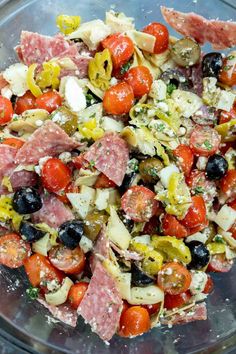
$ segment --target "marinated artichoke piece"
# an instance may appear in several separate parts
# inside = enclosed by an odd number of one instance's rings
[[[51,119],[61,127],[69,136],[73,135],[76,131],[78,126],[78,118],[76,114],[70,111],[67,107],[63,106],[61,106],[52,114]]]
[[[159,180],[158,173],[164,166],[162,162],[158,159],[153,157],[152,158],[148,158],[142,161],[141,162],[139,165],[139,171],[141,175],[142,180],[147,183],[154,183]]]
[[[91,240],[94,241],[97,237],[102,227],[102,226],[106,224],[108,220],[108,215],[103,212],[98,211],[95,211],[88,213],[85,219],[84,220],[84,232],[87,237]]]
[[[171,55],[174,61],[179,65],[184,67],[191,66],[192,66],[199,62],[201,51],[200,47],[197,42],[196,42],[192,39],[188,37],[186,37],[179,40],[172,46],[171,51]]]
[[[164,253],[168,261],[172,261],[175,259],[188,265],[191,261],[191,254],[189,248],[185,245],[183,241],[171,236],[153,236],[152,239],[151,243],[154,248],[158,251],[160,251]]]

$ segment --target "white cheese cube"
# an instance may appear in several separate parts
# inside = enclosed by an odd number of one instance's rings
[[[233,93],[223,90],[222,89],[220,93],[218,96],[217,103],[216,101],[215,107],[218,109],[224,110],[229,112],[231,109],[234,103],[234,101],[236,97]]]
[[[68,77],[65,83],[65,92],[64,94],[66,103],[70,109],[74,112],[78,112],[86,108],[86,98],[83,92],[83,90],[80,86],[76,77]]]
[[[229,230],[235,222],[236,220],[236,211],[232,208],[228,206],[225,204],[220,210],[217,214],[215,220],[214,220],[217,225],[218,225],[225,231]]]
[[[102,189],[98,188],[97,190],[96,188],[95,205],[98,210],[104,210],[108,207],[109,197],[109,190],[107,189]]]
[[[90,239],[85,236],[82,236],[80,241],[79,244],[80,247],[84,253],[86,253],[92,250],[93,248],[93,243]]]
[[[167,89],[167,87],[163,80],[159,79],[160,80],[154,80],[152,84],[151,89],[149,93],[149,96],[158,100],[162,100],[166,99]]]
[[[67,196],[71,203],[73,207],[82,219],[84,219],[87,215],[89,211],[90,207],[94,202],[95,194],[95,190],[92,188],[86,186],[82,186],[81,189],[80,193],[67,193]]]
[[[192,278],[190,286],[190,292],[194,295],[201,293],[204,289],[208,278],[206,273],[201,271],[191,271]]]
[[[185,240],[185,242],[198,241],[203,242],[201,243],[205,243],[207,241],[208,237],[205,233],[198,232],[190,236],[188,236]]]
[[[169,182],[172,174],[176,172],[179,173],[179,169],[175,165],[171,164],[170,165],[162,169],[159,173],[159,175],[161,182],[165,188],[168,188]]]

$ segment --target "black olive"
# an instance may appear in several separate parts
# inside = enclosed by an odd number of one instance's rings
[[[168,84],[172,84],[176,86],[176,88],[178,88],[184,90],[189,90],[192,86],[190,82],[187,78],[180,70],[176,69],[167,69],[167,70],[163,72],[160,78],[168,85]]]
[[[189,247],[191,254],[192,259],[188,266],[189,269],[200,269],[206,266],[208,263],[210,259],[210,255],[209,251],[203,243],[199,241],[192,241],[186,244]]]
[[[20,225],[19,231],[21,235],[21,236],[29,242],[34,242],[42,238],[45,234],[46,233],[36,227],[32,224],[31,223],[22,221]]]
[[[119,210],[118,213],[118,215],[121,220],[125,226],[128,230],[130,233],[132,230],[134,225],[134,221],[128,217],[127,216],[124,212],[123,210]]]
[[[212,52],[205,55],[202,60],[202,69],[203,77],[215,77],[217,78],[221,69],[223,65],[223,59],[221,54],[216,52]]]
[[[228,170],[228,163],[224,157],[218,154],[213,154],[215,155],[210,156],[207,163],[206,168],[206,175],[208,179],[213,180],[218,180],[222,178],[226,173]]]
[[[119,186],[119,190],[122,196],[131,186],[132,186],[138,183],[138,182],[141,178],[140,175],[135,172],[131,172],[131,173],[125,175],[122,183],[120,187]]]
[[[13,209],[20,214],[30,214],[35,212],[41,209],[42,207],[42,201],[40,196],[37,190],[31,187],[23,187],[18,190],[15,193],[13,197]]]
[[[136,286],[140,286],[140,287],[149,285],[154,283],[154,278],[153,278],[149,276],[144,272],[140,269],[140,268],[136,263],[132,263],[131,268],[131,279],[132,285]]]
[[[84,235],[84,225],[82,221],[80,220],[70,220],[72,221],[67,221],[60,225],[58,233],[60,239],[63,244],[67,247],[71,249],[72,249],[76,248],[80,241],[82,236]]]

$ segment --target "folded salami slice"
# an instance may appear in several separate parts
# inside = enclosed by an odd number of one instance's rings
[[[184,324],[187,323],[199,320],[206,320],[207,318],[207,313],[206,304],[204,303],[200,303],[191,308],[187,311],[184,311],[180,313],[178,313],[167,319],[163,318],[162,320],[161,318],[161,324],[166,325]]]

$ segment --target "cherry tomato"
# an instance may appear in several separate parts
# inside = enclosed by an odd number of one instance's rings
[[[89,283],[81,281],[80,282],[73,285],[71,287],[68,294],[68,300],[72,307],[72,308],[77,309],[79,306],[88,288]]]
[[[174,156],[176,156],[178,161],[178,163],[182,171],[184,172],[185,176],[187,176],[190,174],[194,161],[194,156],[192,151],[189,146],[182,144],[181,143],[173,152]]]
[[[13,147],[17,149],[19,149],[23,146],[25,142],[23,140],[16,138],[5,138],[2,142],[2,143]]]
[[[52,248],[49,252],[49,259],[52,265],[58,269],[66,273],[71,274],[78,274],[82,272],[85,266],[85,262],[86,260],[85,256],[83,252],[79,246],[72,250],[61,244]]]
[[[116,187],[116,184],[112,181],[105,175],[102,172],[98,177],[94,185],[94,188],[111,188]]]
[[[210,272],[221,272],[225,273],[230,271],[233,265],[233,262],[229,260],[226,259],[225,254],[215,254],[217,255],[213,255],[208,266],[207,271]]]
[[[59,200],[66,204],[69,204],[70,202],[66,194],[69,193],[79,193],[79,187],[74,184],[75,183],[70,183],[70,184],[66,186],[64,190],[57,193],[56,195]]]
[[[165,292],[171,295],[177,295],[185,292],[189,289],[191,281],[191,273],[184,266],[179,263],[175,262],[169,262],[171,263],[166,263],[158,274],[158,286]]]
[[[13,109],[12,104],[10,100],[2,96],[0,96],[0,125],[4,125],[8,123],[12,118],[14,112]]]
[[[206,218],[208,217],[206,217],[204,222],[201,224],[192,228],[188,228],[188,235],[191,235],[204,230],[207,226],[208,228],[209,222],[210,221]]]
[[[229,170],[223,178],[222,178],[220,186],[223,193],[227,195],[229,197],[236,197],[236,171],[235,169],[233,170]]]
[[[236,119],[236,103],[234,106],[229,112],[225,111],[221,111],[219,119],[219,124],[223,124],[228,122],[232,119]]]
[[[141,306],[132,306],[126,310],[122,315],[120,319],[120,329],[119,334],[124,337],[136,336],[144,333],[148,331],[149,331],[151,323],[150,322],[150,318],[149,314],[147,310]]]
[[[214,154],[218,149],[220,144],[221,138],[220,136],[215,129],[209,127],[197,126],[193,131],[190,137],[190,147],[195,155],[200,156],[205,156],[207,157]]]
[[[134,45],[132,41],[129,37],[119,33],[115,33],[115,34],[110,35],[101,42],[103,48],[108,48],[110,52],[112,58],[113,66],[115,69],[119,68],[124,64],[129,61],[129,60],[132,56],[134,52]]]
[[[154,53],[157,54],[163,53],[164,51],[168,49],[169,41],[169,33],[167,27],[160,23],[154,22],[152,23],[151,23],[143,29],[143,32],[147,33],[156,37],[156,40],[154,49]]]
[[[232,141],[234,142],[225,142],[220,144],[220,148],[219,148],[221,153],[223,154],[221,155],[225,155],[225,153],[231,148],[236,149],[236,141]]]
[[[165,214],[162,220],[162,224],[163,234],[166,236],[174,236],[177,238],[183,238],[188,236],[188,230],[179,222],[175,216],[169,214]]]
[[[89,163],[88,161],[84,159],[84,154],[81,153],[80,155],[73,158],[72,162],[75,168],[79,170],[82,168],[85,169],[89,167]]]
[[[53,280],[55,280],[59,283],[61,283],[64,277],[63,273],[52,265],[48,259],[48,258],[40,254],[35,253],[30,257],[24,261],[24,264],[25,270],[30,282],[34,287],[43,286],[43,287],[49,282]]]
[[[175,295],[165,294],[164,301],[164,308],[166,308],[168,310],[175,309],[173,308],[178,308],[188,303],[191,298],[191,293],[188,291],[185,292],[180,294]]]
[[[19,235],[12,233],[13,234],[8,234],[1,236],[0,237],[0,264],[2,264],[8,267],[13,268],[17,268],[23,265],[24,260],[28,258],[29,257],[31,253],[31,249],[30,244],[24,241]]]
[[[29,91],[27,91],[22,97],[18,97],[16,101],[14,109],[16,114],[20,115],[21,114],[25,111],[27,110],[34,109],[36,106],[36,99],[34,95]]]
[[[196,169],[191,171],[190,176],[186,177],[186,181],[187,185],[191,188],[191,191],[193,195],[197,194],[201,194],[205,202],[209,202],[213,200],[214,198],[214,194],[212,194],[212,190],[216,189],[215,188],[215,182],[211,181],[206,178],[205,172]]]
[[[141,186],[134,186],[129,188],[121,198],[121,206],[125,213],[133,220],[137,222],[142,222],[149,221],[150,218],[155,215],[158,208],[158,202],[154,199],[156,194],[149,189],[145,187]]]
[[[48,191],[53,192],[57,192],[66,188],[71,181],[71,172],[69,168],[59,159],[55,158],[49,158],[43,165],[41,173],[42,181],[43,185]]]
[[[146,94],[148,94],[151,88],[152,82],[153,82],[153,78],[148,68],[140,65],[132,68],[125,74],[124,79],[132,88],[135,97],[139,98]]]
[[[236,199],[235,199],[227,204],[229,205],[229,206],[235,210],[236,210]]]
[[[235,222],[231,228],[230,228],[229,232],[233,233],[232,234],[232,236],[235,240],[236,238],[236,224]]]
[[[60,106],[62,105],[62,99],[60,95],[55,91],[48,91],[44,93],[41,96],[37,97],[35,102],[36,104],[36,108],[44,109],[51,113],[55,110]]]
[[[155,304],[149,305],[142,305],[143,309],[144,307],[148,312],[150,316],[151,316],[156,313],[159,312],[161,304],[159,303]]]
[[[132,87],[125,82],[121,82],[117,84],[108,89],[105,93],[103,100],[103,106],[105,111],[110,114],[119,115],[129,113],[130,110],[133,105],[134,101],[134,96],[133,92]]]
[[[236,62],[232,63],[228,58],[230,58],[230,54],[229,56],[225,58],[223,62],[223,66],[221,72],[219,76],[219,81],[226,85],[231,86],[232,86],[236,85]]]
[[[205,287],[203,291],[203,293],[208,294],[212,292],[214,287],[214,284],[211,276],[208,273],[207,277],[207,281]]]
[[[184,226],[189,228],[193,228],[202,224],[205,223],[206,217],[206,208],[204,200],[201,195],[195,195],[197,196],[192,196],[192,204],[189,208],[187,213],[183,220],[181,220],[181,222]]]

